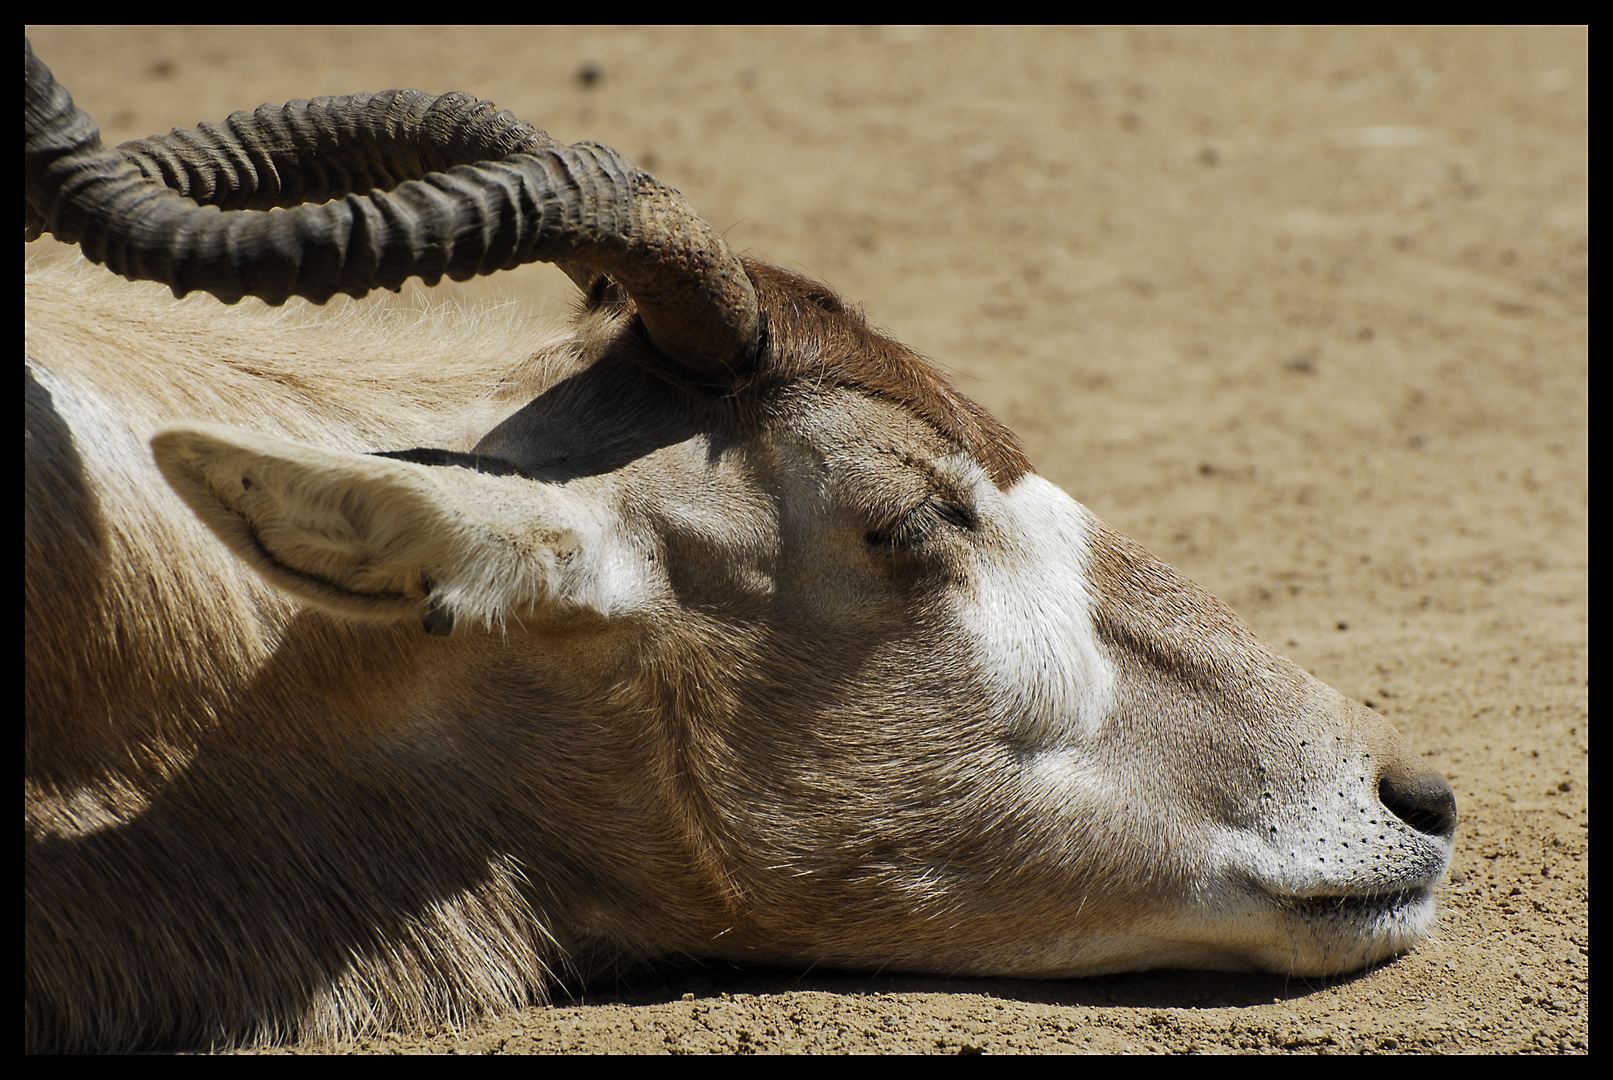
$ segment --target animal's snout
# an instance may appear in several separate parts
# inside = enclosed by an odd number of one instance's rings
[[[1457,817],[1454,794],[1448,783],[1438,774],[1430,772],[1409,778],[1386,775],[1379,780],[1378,793],[1383,805],[1409,826],[1425,834],[1445,839],[1454,834]]]

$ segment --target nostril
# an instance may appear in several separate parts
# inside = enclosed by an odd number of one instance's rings
[[[1409,780],[1390,777],[1380,778],[1379,796],[1384,805],[1405,823],[1423,833],[1444,838],[1454,834],[1456,822],[1456,806],[1453,792],[1444,779],[1435,774],[1426,774]]]

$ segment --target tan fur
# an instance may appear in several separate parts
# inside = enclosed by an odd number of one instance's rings
[[[316,1037],[439,1021],[534,1001],[623,960],[679,954],[955,973],[1074,975],[1166,965],[1344,971],[1414,945],[1424,927],[1378,893],[1427,892],[1449,852],[1378,805],[1377,777],[1421,775],[1394,732],[1266,648],[1226,609],[1039,480],[1007,429],[815,283],[753,263],[768,347],[733,386],[692,387],[645,348],[628,307],[585,310],[567,325],[535,327],[516,311],[434,317],[185,303],[81,265],[30,272],[27,288],[25,899],[26,1043],[30,1049],[125,1049]],[[1346,846],[1369,827],[1405,873],[1333,879],[1303,844],[1325,784],[1349,799],[1319,825]],[[368,455],[418,446],[472,456],[445,466]],[[451,615],[451,637],[421,632]],[[1336,915],[1354,903],[1378,922]]]

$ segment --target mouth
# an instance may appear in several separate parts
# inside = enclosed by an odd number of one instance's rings
[[[1403,917],[1411,915],[1434,902],[1434,888],[1430,885],[1420,885],[1399,890],[1347,895],[1305,897],[1289,901],[1296,913],[1315,920],[1338,919],[1367,920]]]
[[[1287,905],[1304,929],[1302,936],[1310,942],[1310,962],[1294,966],[1308,968],[1312,974],[1338,974],[1376,964],[1416,948],[1430,935],[1437,917],[1437,904],[1433,885],[1420,885],[1399,890],[1340,896],[1320,896],[1289,900]]]

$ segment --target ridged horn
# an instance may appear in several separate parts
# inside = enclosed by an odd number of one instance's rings
[[[410,91],[300,101],[233,114],[226,122],[105,149],[94,121],[74,105],[26,41],[26,235],[31,241],[47,230],[128,279],[162,281],[179,297],[200,289],[230,304],[249,294],[275,305],[294,295],[322,304],[338,291],[358,298],[377,286],[396,290],[410,277],[463,280],[536,261],[559,263],[580,281],[579,268],[611,275],[632,297],[654,346],[682,367],[714,374],[739,366],[756,346],[760,323],[754,287],[726,243],[681,197],[610,148],[586,142],[565,147],[492,105],[462,94],[434,97]]]

